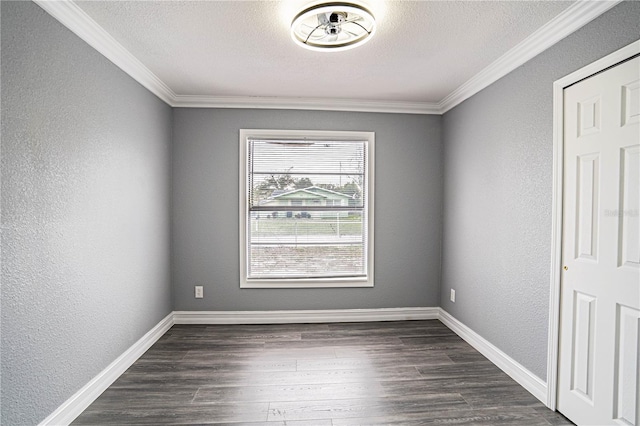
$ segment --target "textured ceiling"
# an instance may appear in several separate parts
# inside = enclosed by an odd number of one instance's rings
[[[289,36],[289,24],[292,18],[308,1],[94,1],[76,1],[83,10],[146,66],[178,95],[239,96],[321,98],[421,102],[438,102],[573,3],[566,1],[361,1],[374,12],[378,21],[378,31],[374,38],[362,47],[342,52],[315,52],[298,47]]]

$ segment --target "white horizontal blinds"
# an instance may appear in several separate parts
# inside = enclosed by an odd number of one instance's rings
[[[367,241],[366,233],[367,227],[365,213],[367,141],[357,141],[248,139],[248,152],[249,211],[248,220],[248,278],[259,279],[355,277],[366,277]]]

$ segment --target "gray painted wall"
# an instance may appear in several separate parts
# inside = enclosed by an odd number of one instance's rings
[[[640,32],[640,2],[627,2],[618,6],[444,115],[443,122],[444,170],[444,212],[442,277],[440,306],[534,373],[546,381],[548,310],[550,277],[552,177],[552,84],[556,80],[638,39]],[[456,304],[449,302],[450,288],[456,289]]]
[[[171,311],[169,257],[171,109],[31,2],[2,2],[1,7],[2,116],[2,177],[1,198],[2,208],[1,387],[2,425],[36,425],[134,343]]]
[[[432,116],[339,112],[254,110],[175,109],[174,113],[173,190],[174,209],[172,230],[173,240],[173,291],[176,310],[265,310],[371,308],[437,306],[439,302],[441,210],[442,185],[440,116]],[[239,128],[335,130],[375,131],[376,135],[375,196],[375,287],[362,289],[239,289],[239,152]],[[204,285],[204,299],[194,299],[194,285]]]
[[[403,307],[440,305],[539,376],[545,378],[551,211],[551,85],[554,80],[634,40],[640,33],[640,3],[624,3],[440,118],[433,116],[298,111],[170,109],[31,2],[1,2],[2,36],[2,179],[1,183],[2,259],[0,423],[5,424],[37,424],[172,310],[247,310]],[[238,130],[242,128],[359,130],[376,131],[376,285],[373,289],[240,290],[238,280]],[[193,299],[193,285],[205,285],[205,299]],[[449,288],[457,289],[457,303],[448,302]],[[442,229],[444,233],[442,281],[440,267]],[[168,231],[173,196],[172,233]]]

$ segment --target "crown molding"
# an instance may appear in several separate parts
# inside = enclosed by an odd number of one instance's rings
[[[33,0],[39,6],[130,76],[170,106],[175,107],[202,108],[243,108],[317,110],[371,112],[421,114],[441,114],[437,103],[390,101],[335,99],[227,96],[183,95],[178,95],[77,5],[73,0]]]
[[[438,103],[439,109],[443,114],[533,58],[593,20],[623,0],[617,0],[595,1],[591,0],[579,0],[532,34],[463,84]]]
[[[138,82],[170,106],[192,108],[246,108],[343,111],[418,114],[443,114],[488,86],[596,18],[623,0],[594,1],[590,0],[579,0],[459,87],[439,102],[415,102],[343,99],[297,98],[232,96],[178,95],[150,70],[71,0],[32,0],[61,23]]]
[[[368,100],[333,99],[321,98],[303,98],[232,96],[208,96],[186,95],[176,95],[173,99],[172,106],[177,107],[200,108],[247,108],[270,109],[317,110],[367,112],[392,113],[421,114],[441,114],[437,103]]]
[[[87,14],[71,0],[56,1],[44,0],[32,0],[66,27],[151,92],[170,106],[175,94],[170,88]]]

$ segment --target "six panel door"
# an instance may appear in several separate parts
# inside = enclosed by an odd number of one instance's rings
[[[640,361],[640,222],[640,58],[636,57],[564,89],[564,124],[563,263],[558,384],[558,410],[578,424],[619,424],[640,425]]]

